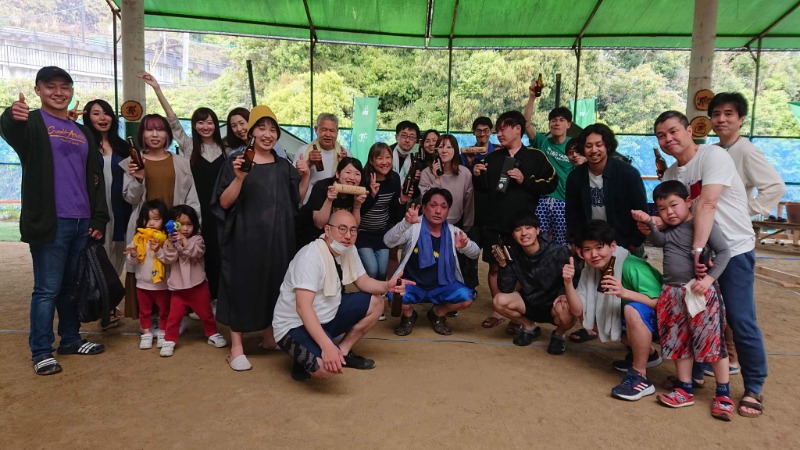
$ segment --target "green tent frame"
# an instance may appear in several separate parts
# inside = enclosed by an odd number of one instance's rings
[[[436,49],[447,49],[449,53],[447,131],[450,129],[450,94],[452,82],[452,49],[507,48],[572,49],[576,55],[575,99],[579,98],[581,52],[584,48],[687,49],[691,48],[695,0],[319,0],[260,0],[239,2],[236,7],[220,0],[144,0],[145,27],[152,30],[161,30],[226,34],[306,41],[310,41],[311,109],[309,122],[313,123],[314,50],[317,42]],[[750,51],[756,65],[755,93],[751,117],[751,137],[753,132],[762,50],[795,50],[800,48],[800,0],[718,0],[717,33],[715,43],[716,49]],[[122,0],[106,0],[117,18]]]

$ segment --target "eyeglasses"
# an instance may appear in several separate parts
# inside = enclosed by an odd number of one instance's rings
[[[416,140],[418,136],[409,134],[402,133],[398,135],[400,139],[409,140]]]
[[[356,236],[358,233],[358,228],[356,227],[351,227],[349,228],[345,225],[338,225],[338,226],[328,223],[327,225],[337,229],[338,230],[340,234],[344,235],[348,233],[348,230],[351,236]]]
[[[479,135],[490,135],[491,133],[491,129],[488,128],[484,129],[479,128],[475,130],[474,134]]]

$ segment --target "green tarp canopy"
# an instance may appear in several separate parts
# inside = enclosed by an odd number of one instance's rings
[[[690,48],[695,0],[379,0],[255,0],[251,1],[189,0],[145,0],[145,27],[150,29],[260,36],[273,38],[308,40],[314,32],[318,42],[350,43],[427,48],[447,48],[452,30],[452,47],[457,48],[571,48],[580,35],[583,48]],[[717,49],[740,49],[755,45],[759,36],[763,36],[762,48],[776,50],[800,48],[800,0],[718,0]]]

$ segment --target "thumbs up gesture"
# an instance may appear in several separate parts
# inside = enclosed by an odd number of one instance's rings
[[[16,121],[27,121],[28,119],[30,108],[26,103],[24,94],[20,92],[19,95],[19,99],[13,103],[11,109],[12,119]]]
[[[575,274],[574,260],[571,256],[568,263],[563,266],[562,273],[562,277],[566,286],[566,284],[571,284]]]
[[[301,177],[305,177],[310,175],[310,170],[307,159],[305,160],[302,153],[299,154],[299,159],[297,160],[295,165],[298,172],[300,173]]]

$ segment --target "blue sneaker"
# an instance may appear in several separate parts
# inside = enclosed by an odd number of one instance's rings
[[[631,401],[635,401],[640,399],[645,396],[655,394],[655,387],[648,379],[642,376],[639,372],[629,368],[622,382],[611,390],[611,395],[616,398]]]

